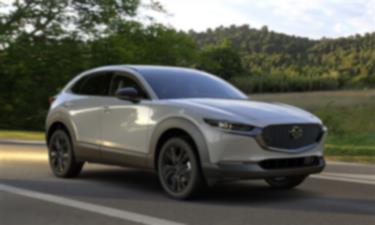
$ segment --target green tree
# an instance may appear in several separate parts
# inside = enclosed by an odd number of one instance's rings
[[[10,5],[0,2],[1,6],[8,10],[1,10],[0,19],[0,128],[43,129],[46,112],[48,108],[48,97],[54,95],[65,85],[67,81],[80,72],[98,64],[94,60],[95,49],[92,43],[112,35],[117,32],[117,27],[128,22],[135,16],[140,5],[139,0],[61,0],[57,1],[45,0],[14,0]],[[157,10],[161,10],[156,1],[150,1],[149,7],[156,6]],[[113,43],[112,50],[117,43]]]
[[[243,66],[241,61],[241,57],[232,45],[229,40],[225,39],[218,45],[211,45],[204,48],[201,54],[201,58],[200,63],[198,67],[204,70],[208,71],[221,77],[228,80],[236,76],[242,75],[243,71]]]
[[[10,3],[6,3],[0,0],[0,5],[3,9],[0,14],[0,44],[5,45],[22,35],[26,35],[31,37],[40,36],[45,36],[49,38],[53,38],[70,37],[74,36],[86,39],[107,34],[117,26],[133,18],[137,15],[137,10],[140,6],[159,11],[164,11],[159,2],[153,0],[140,2],[140,0],[46,0],[14,0]]]

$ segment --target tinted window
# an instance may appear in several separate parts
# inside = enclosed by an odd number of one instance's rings
[[[91,75],[82,81],[83,82],[80,86],[80,81],[78,81],[76,85],[78,86],[79,90],[78,92],[74,92],[76,93],[84,95],[93,95],[104,96],[108,95],[108,91],[109,85],[111,78],[111,74],[109,73],[100,73],[102,74],[97,74]]]
[[[121,75],[115,75],[113,79],[111,84],[110,93],[113,97],[117,91],[122,88],[132,87],[132,88],[136,89],[142,98],[147,98],[147,94],[146,93],[140,85],[134,80],[129,77]]]
[[[174,69],[141,69],[140,72],[145,79],[149,84],[160,99],[189,98],[217,98],[240,99],[246,99],[247,97],[237,89],[228,83],[212,75],[194,70]]]
[[[71,89],[73,93],[79,94],[81,89],[83,85],[87,79],[87,76],[86,76],[82,78],[77,81]]]

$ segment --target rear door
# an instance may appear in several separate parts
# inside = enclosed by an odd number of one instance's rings
[[[94,73],[81,78],[72,89],[72,92],[75,93],[75,97],[70,101],[66,103],[70,110],[71,117],[75,126],[77,141],[79,145],[86,147],[85,149],[96,150],[95,153],[98,157],[101,140],[101,123],[103,110],[107,100],[109,87],[112,76],[112,72],[97,72],[99,73]]]

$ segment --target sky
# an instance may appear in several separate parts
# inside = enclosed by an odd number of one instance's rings
[[[315,39],[326,37],[333,38],[352,35],[358,33],[362,34],[375,31],[375,0],[159,0],[167,11],[167,14],[155,14],[154,16],[157,21],[167,24],[181,30],[189,30],[202,31],[208,28],[214,28],[221,25],[228,26],[232,24],[240,25],[247,24],[254,28],[259,28],[265,25],[271,30],[288,34],[312,38]]]
[[[162,4],[168,13],[164,14],[152,12],[145,10],[140,14],[150,15],[154,17],[156,21],[169,25],[177,29],[187,31],[191,29],[197,31],[203,31],[209,28],[214,28],[223,25],[223,26],[248,24],[250,27],[259,28],[266,25],[271,30],[288,34],[318,39],[324,37],[333,38],[347,36],[359,33],[363,34],[367,32],[375,32],[375,0],[156,0]],[[0,2],[10,3],[15,0],[0,0]],[[149,2],[153,0],[141,0],[144,2]]]

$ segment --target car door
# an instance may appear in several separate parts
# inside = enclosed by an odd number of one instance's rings
[[[149,129],[153,122],[150,118],[151,108],[151,102],[147,93],[139,80],[133,75],[121,72],[116,74],[113,76],[110,88],[110,96],[103,116],[102,135],[103,139],[102,146],[103,157],[121,160],[129,159],[130,156],[144,158],[148,151],[147,138],[149,134]],[[129,101],[120,99],[115,96],[116,90],[128,87],[136,88],[142,99],[140,102],[136,103]],[[128,157],[120,158],[125,155]]]
[[[110,82],[112,78],[112,73],[108,72],[99,72],[93,74],[87,75],[80,79],[72,88],[73,96],[70,101],[66,102],[66,106],[70,109],[70,114],[74,127],[76,135],[77,143],[80,147],[84,147],[86,156],[90,156],[99,157],[101,140],[101,123],[104,106],[108,97],[108,93]]]

